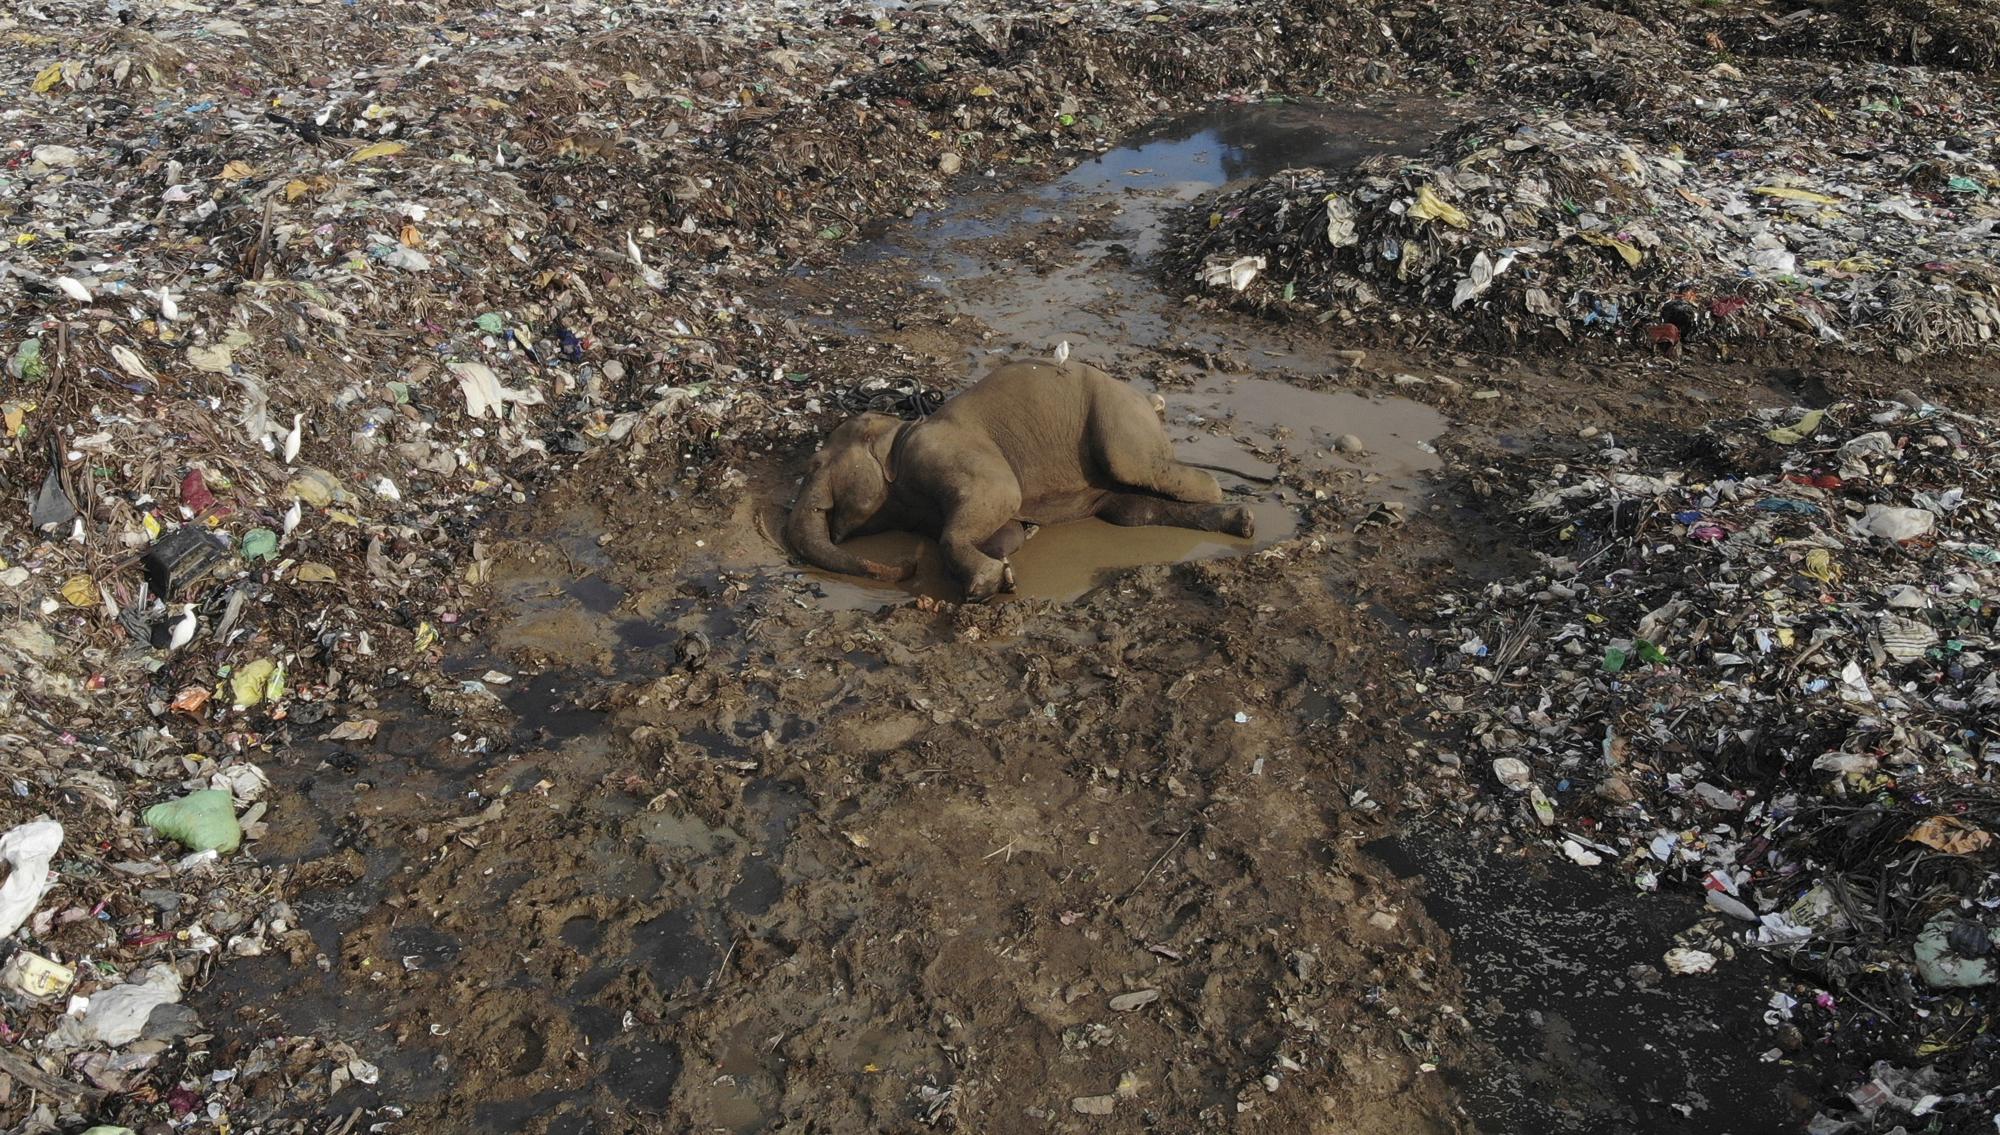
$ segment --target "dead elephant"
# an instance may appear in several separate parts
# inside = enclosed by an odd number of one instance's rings
[[[1157,413],[1141,392],[1093,367],[1077,363],[1018,362],[1002,365],[926,419],[912,422],[871,412],[840,425],[816,454],[787,522],[787,537],[798,554],[823,569],[890,580],[908,578],[915,564],[881,564],[839,547],[847,538],[883,531],[909,531],[936,538],[968,599],[984,599],[1013,584],[1007,559],[1025,540],[1024,524],[1052,524],[1094,516],[1118,525],[1168,525],[1249,537],[1254,527],[1250,509],[1224,503],[1215,477],[1176,459]]]

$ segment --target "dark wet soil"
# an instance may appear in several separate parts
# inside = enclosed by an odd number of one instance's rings
[[[380,1071],[335,1100],[406,1107],[410,1130],[531,1132],[972,1130],[1561,1131],[1768,1131],[1792,1123],[1790,1066],[1762,1063],[1756,957],[1714,977],[1644,984],[1632,976],[1691,915],[1591,876],[1545,875],[1403,808],[1404,787],[1423,774],[1402,622],[1441,579],[1497,572],[1507,556],[1439,458],[1548,444],[1606,416],[1668,419],[1691,402],[1644,367],[1568,369],[1495,359],[1352,356],[1314,334],[1225,318],[1159,292],[1147,265],[1164,211],[1231,179],[1418,145],[1450,120],[1441,110],[1241,106],[1158,128],[1044,186],[998,186],[975,171],[951,209],[890,226],[842,265],[787,280],[765,302],[825,330],[828,366],[860,379],[905,375],[957,389],[1001,359],[1069,351],[1163,396],[1175,445],[1259,511],[1257,540],[1085,524],[1038,531],[1016,561],[1021,592],[1000,603],[959,608],[939,577],[900,590],[798,569],[771,536],[806,453],[760,454],[689,484],[649,465],[589,469],[495,524],[491,609],[454,628],[445,670],[460,685],[423,703],[392,688],[354,713],[384,722],[370,745],[305,744],[273,778],[303,805],[276,812],[265,854],[298,866],[300,934],[262,958],[224,968],[201,1011],[273,1033],[328,1031]],[[1736,374],[1716,374],[1717,399],[1772,397]]]
[[[1417,823],[1366,848],[1401,878],[1421,881],[1424,909],[1450,939],[1453,961],[1465,975],[1466,1013],[1491,1061],[1450,1076],[1464,1107],[1489,1131],[1765,1132],[1787,1129],[1811,1117],[1793,1104],[1810,1098],[1795,1069],[1765,1058],[1773,1048],[1759,1015],[1768,996],[1768,968],[1754,960],[1695,977],[1665,976],[1661,960],[1677,934],[1703,917],[1702,905],[1685,896],[1635,896],[1621,878],[1480,845],[1466,833]]]

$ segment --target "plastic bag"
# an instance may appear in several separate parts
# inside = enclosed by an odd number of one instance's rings
[[[182,798],[153,806],[143,813],[143,821],[160,834],[176,840],[193,851],[215,850],[226,854],[235,850],[241,844],[242,830],[234,812],[232,795],[228,790],[208,789],[194,792]]]
[[[159,965],[149,971],[143,981],[119,985],[92,995],[83,1019],[84,1029],[93,1040],[112,1047],[127,1044],[139,1038],[153,1010],[160,1005],[176,1003],[181,999],[182,989],[180,975],[171,965]]]
[[[53,820],[38,820],[18,826],[0,838],[0,862],[4,862],[7,872],[4,882],[0,882],[0,937],[11,935],[31,916],[48,886],[48,869],[63,840],[63,827]]]

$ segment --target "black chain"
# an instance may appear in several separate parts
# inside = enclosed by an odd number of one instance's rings
[[[836,406],[851,414],[870,412],[889,414],[908,420],[925,418],[936,412],[947,398],[942,391],[908,379],[893,380],[872,379],[840,391],[835,397]]]

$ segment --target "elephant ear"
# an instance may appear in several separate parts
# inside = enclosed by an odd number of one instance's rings
[[[894,484],[898,477],[900,459],[908,437],[918,425],[919,421],[903,421],[893,429],[885,432],[872,441],[867,448],[870,455],[875,461],[885,484]]]

